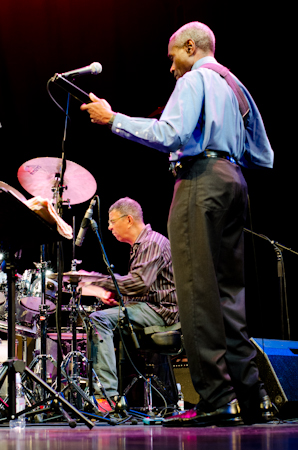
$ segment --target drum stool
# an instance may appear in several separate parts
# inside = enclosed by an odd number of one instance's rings
[[[126,396],[138,380],[144,380],[144,403],[143,410],[150,414],[153,411],[152,384],[155,384],[159,391],[164,396],[169,397],[171,405],[176,405],[178,400],[178,395],[175,376],[172,365],[171,356],[179,355],[183,350],[183,338],[181,332],[181,325],[180,322],[170,326],[152,326],[143,328],[133,327],[138,339],[141,348],[136,351],[139,358],[140,356],[145,364],[145,373],[144,377],[140,376],[135,376],[129,385],[123,390],[123,380],[122,376],[123,370],[123,365],[127,360],[121,339],[119,341],[119,392]],[[168,370],[169,388],[166,388],[158,376],[154,374],[154,364],[152,364],[151,359],[154,354],[163,356]],[[122,334],[127,338],[127,333]]]

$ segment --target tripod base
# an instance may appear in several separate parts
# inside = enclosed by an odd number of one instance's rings
[[[86,425],[91,429],[94,427],[94,423],[89,420],[59,393],[58,393],[39,377],[30,369],[26,367],[24,362],[16,359],[10,359],[3,363],[3,369],[0,375],[0,387],[1,387],[6,377],[14,377],[16,372],[18,372],[22,375],[24,374],[32,380],[40,385],[49,395],[47,402],[53,401],[54,407],[59,410],[72,428],[76,427],[76,421],[68,415],[68,411],[72,413]],[[6,418],[2,421],[13,419],[23,414],[25,414],[37,408],[40,404],[36,404],[14,414],[11,414],[11,409],[8,402],[7,409],[8,409]],[[39,403],[44,404],[44,401]],[[63,409],[66,408],[67,412]]]

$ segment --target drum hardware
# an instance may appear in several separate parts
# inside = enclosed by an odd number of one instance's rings
[[[23,410],[16,413],[16,386],[15,373],[20,372],[23,381],[26,376],[34,382],[39,384],[43,390],[49,394],[44,404],[52,401],[52,405],[61,412],[68,422],[71,427],[77,426],[75,420],[69,417],[62,407],[63,406],[73,413],[76,417],[80,418],[90,429],[95,425],[64,398],[61,394],[57,392],[25,365],[24,361],[15,359],[15,289],[15,277],[16,273],[15,260],[15,252],[20,248],[24,246],[30,246],[42,243],[54,242],[62,239],[58,234],[55,228],[51,226],[32,211],[10,192],[0,187],[0,207],[1,211],[9,213],[10,221],[0,221],[0,234],[2,237],[3,246],[7,253],[6,262],[7,284],[8,312],[8,321],[7,325],[8,335],[8,359],[3,364],[0,370],[0,389],[7,377],[8,379],[8,400],[6,403],[4,414],[0,420],[4,422],[36,409],[36,405],[31,405]],[[44,283],[42,283],[42,296],[44,300]],[[19,218],[22,217],[22,227],[19,227]],[[62,273],[60,264],[58,273]]]
[[[33,196],[40,196],[43,198],[53,199],[56,204],[60,202],[72,205],[83,203],[93,197],[97,188],[97,184],[92,174],[81,166],[71,161],[52,157],[42,157],[33,159],[26,162],[19,168],[17,176],[22,187]],[[65,202],[62,198],[65,189],[67,192],[67,199]],[[61,171],[63,177],[63,181],[61,178]]]
[[[37,311],[32,309],[27,308],[25,304],[22,303],[22,295],[25,291],[24,286],[24,280],[27,275],[22,276],[18,274],[15,278],[15,329],[17,334],[26,337],[36,338],[38,334],[37,323],[36,319]],[[2,282],[0,294],[0,330],[8,333],[8,307],[7,294],[8,296],[7,287],[7,277],[5,273],[1,272],[0,271]]]
[[[82,309],[80,304],[81,296],[78,290],[78,282],[77,277],[70,278],[70,286],[72,294],[69,304],[68,309],[70,312],[70,319],[72,334],[72,348],[65,358],[61,366],[61,371],[63,368],[65,373],[70,361],[72,361],[71,368],[71,374],[67,376],[67,381],[68,383],[62,392],[64,393],[69,391],[70,399],[74,403],[77,408],[81,409],[83,405],[82,402],[84,400],[94,408],[98,409],[92,398],[93,390],[93,375],[95,375],[104,393],[104,389],[94,371],[92,365],[92,358],[87,359],[82,353],[77,351],[77,324],[78,318],[81,313]],[[89,398],[80,387],[80,379],[78,371],[79,367],[79,359],[87,363],[89,379]],[[76,269],[74,261],[72,262],[72,268]],[[91,324],[89,320],[88,319],[88,325],[90,329]]]
[[[46,301],[46,273],[47,263],[45,260],[45,246],[41,244],[40,249],[40,262],[34,264],[40,272],[41,294],[40,298],[41,302],[39,306],[39,317],[41,341],[41,367],[42,365],[41,377],[45,383],[47,380],[47,375],[46,364],[48,356],[47,355],[46,340],[47,336],[48,313],[50,306]],[[43,398],[46,399],[46,391],[44,390],[43,394],[44,394]]]
[[[82,400],[85,400],[84,406],[84,410],[94,411],[98,415],[99,409],[96,402],[94,398],[90,393],[89,386],[86,393],[81,387],[82,382],[90,386],[90,381],[91,380],[78,376],[77,371],[79,358],[81,361],[86,363],[87,367],[90,367],[90,362],[87,357],[80,352],[76,351],[72,351],[66,355],[62,367],[62,372],[66,375],[67,379],[68,383],[62,392],[66,394],[68,390],[75,391],[76,395],[75,399],[78,404],[82,407]],[[108,399],[108,397],[103,386],[100,381],[94,369],[92,369],[92,380],[101,390],[103,395]],[[72,367],[73,376],[69,377],[67,374],[67,369],[70,364]],[[93,386],[92,382],[91,386]]]

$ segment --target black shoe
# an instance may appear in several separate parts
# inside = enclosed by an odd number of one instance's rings
[[[241,415],[245,424],[264,423],[271,421],[275,418],[274,410],[270,399],[267,394],[260,397],[256,400],[252,401],[248,404],[241,405]]]
[[[165,419],[162,425],[166,427],[195,427],[215,425],[220,426],[231,426],[244,425],[240,413],[240,408],[237,400],[235,399],[230,402],[216,409],[211,410],[210,405],[208,408],[205,402],[201,401],[197,404],[195,408],[175,416]]]

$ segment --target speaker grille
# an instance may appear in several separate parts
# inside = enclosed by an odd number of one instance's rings
[[[257,351],[256,363],[258,367],[261,378],[270,397],[272,402],[278,407],[281,417],[296,417],[298,413],[298,342],[292,341],[250,338],[256,347]]]

